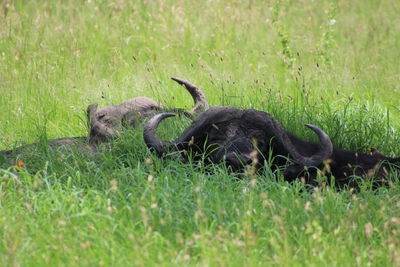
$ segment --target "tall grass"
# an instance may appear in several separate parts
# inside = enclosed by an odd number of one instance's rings
[[[203,89],[212,105],[230,105],[242,108],[255,108],[269,112],[289,130],[306,139],[316,138],[303,126],[305,122],[318,125],[328,133],[336,146],[361,151],[373,146],[388,155],[400,155],[398,93],[400,23],[397,23],[400,5],[397,1],[204,1],[161,0],[157,1],[18,1],[2,0],[0,4],[0,149],[50,138],[87,135],[84,110],[88,104],[99,102],[100,106],[119,103],[128,98],[141,95],[151,97],[170,107],[191,108],[192,101],[188,93],[168,78],[174,75],[188,80]],[[176,160],[157,158],[145,149],[140,128],[126,133],[92,158],[79,153],[47,150],[29,151],[21,158],[24,165],[16,168],[0,157],[0,261],[2,265],[231,265],[368,265],[383,266],[400,264],[399,184],[397,177],[391,186],[373,191],[369,182],[363,183],[358,194],[348,188],[340,191],[327,187],[311,190],[299,182],[288,184],[266,163],[261,173],[231,173],[222,165],[206,166],[202,162],[183,164]],[[177,136],[190,122],[182,117],[167,120],[160,133],[165,139]]]

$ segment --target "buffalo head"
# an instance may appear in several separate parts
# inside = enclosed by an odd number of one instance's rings
[[[320,140],[320,144],[316,144],[312,147],[300,147],[299,144],[302,140],[285,131],[280,124],[267,113],[253,109],[243,110],[230,107],[214,107],[203,113],[174,141],[170,142],[158,140],[155,135],[157,126],[162,120],[176,114],[168,113],[160,114],[152,118],[144,129],[144,138],[145,142],[149,148],[154,149],[160,156],[169,150],[174,150],[185,151],[190,150],[198,154],[203,154],[211,162],[216,163],[224,161],[230,166],[235,169],[240,168],[247,164],[261,162],[263,161],[263,157],[267,157],[270,152],[274,155],[290,156],[296,162],[304,166],[316,166],[320,164],[332,154],[332,144],[328,136],[320,129],[312,125],[307,124],[306,126],[313,130],[318,136]]]
[[[136,127],[142,118],[154,116],[156,114],[163,111],[165,112],[171,110],[151,99],[146,97],[136,97],[127,100],[118,105],[108,106],[102,108],[98,110],[98,105],[97,103],[89,105],[87,109],[87,114],[89,125],[89,139],[91,144],[97,144],[108,141],[117,135],[124,126]],[[194,85],[184,80],[177,78],[172,78],[172,79],[185,87],[194,99],[195,105],[193,109],[188,112],[184,112],[183,110],[171,109],[175,111],[181,111],[188,116],[197,114],[207,109],[208,105],[204,93]]]

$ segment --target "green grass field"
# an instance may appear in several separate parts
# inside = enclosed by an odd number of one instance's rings
[[[310,140],[315,138],[303,123],[316,124],[329,134],[336,146],[365,152],[368,147],[376,147],[384,154],[400,156],[400,63],[400,2],[395,0],[379,1],[325,1],[250,0],[244,1],[147,0],[25,1],[0,0],[0,149],[7,149],[49,138],[87,135],[85,107],[97,101],[101,106],[119,103],[133,96],[149,96],[167,106],[191,109],[191,96],[180,86],[170,80],[171,76],[181,77],[199,86],[206,94],[211,105],[229,105],[241,108],[255,108],[269,112],[293,133]],[[43,150],[23,156],[24,167],[15,168],[6,161],[0,162],[0,266],[176,266],[400,266],[400,183],[397,176],[389,187],[372,190],[369,183],[362,183],[357,194],[350,188],[338,191],[330,187],[311,190],[299,182],[286,183],[279,172],[272,172],[266,162],[263,174],[231,173],[222,165],[206,166],[202,163],[182,164],[176,159],[159,159],[148,151],[142,140],[142,128],[125,133],[111,144],[112,148],[90,158],[76,152],[66,153]],[[163,123],[160,135],[164,138],[176,137],[190,122],[186,119],[173,118]]]

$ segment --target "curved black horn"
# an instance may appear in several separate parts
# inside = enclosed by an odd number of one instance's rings
[[[274,134],[297,163],[304,166],[317,166],[330,157],[333,151],[333,146],[331,141],[328,135],[323,131],[319,128],[313,125],[309,124],[304,125],[313,130],[317,134],[320,140],[320,148],[318,152],[311,156],[305,156],[300,153],[295,145],[293,144],[291,139],[288,134],[278,122],[269,117],[265,120],[267,123],[267,127],[272,127]]]
[[[320,141],[320,148],[321,148],[317,153],[310,157],[303,157],[305,166],[316,166],[320,164],[331,156],[333,151],[333,146],[331,141],[329,137],[324,131],[317,127],[313,125],[309,124],[305,124],[305,126],[309,128],[315,132],[318,136]]]
[[[319,128],[313,125],[309,124],[304,124],[309,128],[315,132],[318,136],[320,141],[320,150],[313,155],[308,157],[302,155],[297,151],[296,147],[292,144],[290,140],[283,142],[291,155],[298,164],[305,166],[319,166],[322,162],[330,157],[333,151],[333,146],[331,141],[328,135],[323,131]]]
[[[165,148],[172,148],[180,150],[186,149],[189,144],[191,140],[196,139],[200,136],[204,134],[214,123],[220,123],[218,122],[229,120],[233,118],[240,118],[242,112],[233,112],[237,110],[230,107],[218,106],[220,107],[214,107],[206,111],[196,118],[192,123],[178,138],[173,141],[166,141],[160,140],[156,138],[156,130],[159,123],[164,119],[168,117],[175,116],[175,113],[165,113],[159,114],[153,117],[148,123],[145,127],[143,135],[145,143],[149,148],[155,150],[161,157],[165,152]]]
[[[216,106],[218,107],[213,107],[209,109],[197,117],[188,128],[184,131],[180,137],[175,140],[175,145],[180,149],[184,149],[187,145],[192,139],[196,139],[204,134],[208,129],[214,125],[224,121],[228,121],[232,119],[239,119],[243,112],[227,106]]]
[[[172,113],[160,113],[162,114],[155,115],[148,123],[145,127],[144,130],[143,134],[144,140],[149,149],[153,149],[157,152],[159,156],[162,156],[165,152],[165,147],[167,143],[168,142],[157,139],[156,134],[157,127],[162,120],[169,117],[176,116],[176,114]]]
[[[194,101],[195,105],[191,111],[188,113],[194,114],[198,114],[208,109],[209,107],[205,94],[198,88],[194,85],[189,82],[179,78],[173,77],[171,77],[171,79],[182,85],[188,90],[192,97]]]

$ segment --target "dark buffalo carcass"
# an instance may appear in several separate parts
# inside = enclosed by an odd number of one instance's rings
[[[97,144],[108,140],[116,136],[123,127],[125,125],[133,127],[137,126],[138,122],[147,117],[151,117],[160,112],[180,112],[188,116],[195,115],[208,109],[208,104],[204,93],[194,85],[189,82],[179,78],[170,78],[182,85],[188,90],[192,97],[195,105],[191,110],[187,112],[183,110],[175,108],[167,108],[152,99],[145,97],[136,97],[127,100],[118,105],[107,106],[97,110],[98,105],[97,103],[89,105],[87,109],[87,113],[89,124],[89,140],[91,144]]]
[[[144,140],[148,147],[154,150],[161,156],[172,151],[185,151],[181,157],[186,157],[188,152],[193,156],[202,157],[213,163],[223,162],[235,169],[239,169],[248,164],[259,166],[265,159],[274,158],[273,162],[274,166],[287,166],[284,174],[285,178],[290,181],[302,176],[306,178],[306,182],[311,184],[315,183],[316,169],[323,170],[336,178],[336,185],[347,184],[351,181],[353,176],[376,176],[383,177],[390,168],[391,163],[400,163],[400,158],[389,158],[379,153],[374,153],[370,155],[341,149],[333,148],[330,138],[319,128],[309,124],[305,124],[318,135],[320,142],[316,143],[304,140],[288,132],[268,113],[252,109],[238,109],[230,107],[214,107],[203,113],[174,141],[161,141],[156,136],[156,130],[159,123],[164,119],[176,115],[172,113],[158,114],[149,121],[144,130]]]

